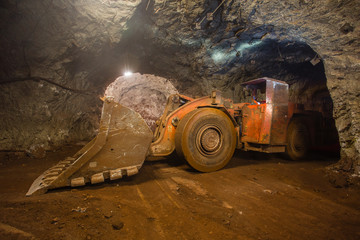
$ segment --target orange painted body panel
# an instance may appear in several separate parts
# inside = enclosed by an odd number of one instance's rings
[[[174,140],[175,142],[175,128],[172,123],[172,121],[176,116],[180,120],[188,113],[196,109],[197,107],[211,104],[210,99],[211,98],[206,97],[198,99],[189,102],[176,110],[167,116],[164,122],[161,122],[159,128],[163,128],[160,131],[160,135],[157,140],[152,143],[150,147],[150,156],[166,156],[170,154],[174,151],[175,147]]]
[[[243,108],[242,133],[241,141],[244,142],[260,143],[265,144],[270,144],[270,134],[271,122],[267,118],[270,116],[266,116],[266,109],[270,107],[265,103],[258,105],[247,105]]]
[[[175,119],[181,120],[185,115],[198,108],[203,107],[220,108],[224,110],[232,120],[235,124],[234,116],[235,112],[234,107],[232,100],[224,99],[220,96],[216,96],[216,94],[209,97],[205,97],[197,99],[192,99],[187,97],[183,95],[179,95],[179,97],[189,101],[188,102],[169,114],[158,126],[160,134],[150,146],[150,156],[160,157],[161,156],[166,156],[172,153],[175,149],[175,132],[176,128],[173,123]],[[235,105],[236,107],[241,105]]]
[[[153,142],[150,147],[149,155],[157,157],[160,156],[166,156],[172,153],[175,149],[175,133],[177,124],[185,115],[198,108],[208,107],[220,109],[227,114],[234,124],[237,136],[237,148],[247,150],[251,150],[269,152],[280,152],[285,151],[286,141],[287,127],[293,114],[304,112],[300,104],[288,103],[288,84],[279,80],[268,78],[261,78],[247,82],[243,84],[247,89],[252,91],[253,96],[253,100],[247,103],[233,103],[232,100],[223,98],[220,91],[213,91],[211,96],[195,99],[190,98],[183,95],[177,95],[180,100],[177,104],[175,110],[171,112],[167,111],[161,118],[156,131]],[[256,100],[257,94],[255,92],[263,90],[260,94],[265,93],[266,99]],[[181,101],[187,102],[181,106]]]

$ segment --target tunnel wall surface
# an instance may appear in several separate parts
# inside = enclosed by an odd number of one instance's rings
[[[170,79],[179,92],[193,96],[207,94],[215,87],[231,97],[237,90],[240,82],[265,75],[289,82],[299,80],[300,76],[290,76],[286,70],[276,67],[284,63],[307,62],[321,60],[324,65],[327,80],[326,84],[334,103],[333,114],[339,134],[341,149],[340,169],[360,172],[360,142],[359,81],[360,59],[359,20],[360,4],[357,0],[319,1],[304,0],[278,1],[226,1],[213,15],[213,20],[208,20],[205,16],[216,9],[220,1],[209,0],[197,1],[147,1],[73,1],[69,0],[55,1],[15,1],[7,0],[0,3],[1,32],[0,103],[2,121],[0,125],[0,149],[24,149],[35,143],[42,144],[46,147],[89,138],[96,133],[101,104],[97,97],[102,95],[107,85],[122,73],[124,66],[130,61],[135,71],[155,74]],[[257,50],[270,40],[280,43],[286,42],[304,43],[310,46],[318,55],[294,54],[285,57],[280,49],[277,60],[271,57],[255,58]],[[196,22],[201,26],[196,28]]]

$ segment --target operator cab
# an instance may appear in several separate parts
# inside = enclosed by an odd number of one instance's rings
[[[266,103],[288,103],[288,84],[285,82],[270,78],[265,77],[261,78],[242,83],[241,85],[244,86],[245,95],[249,96],[259,104]],[[253,105],[254,101],[247,101]]]
[[[257,84],[249,84],[244,87],[245,96],[247,96],[246,100],[251,104],[253,104],[257,105],[266,103],[266,81],[262,81]],[[254,81],[249,81],[252,82]]]
[[[251,99],[247,98],[245,104],[242,109],[242,119],[241,140],[244,144],[244,149],[268,152],[281,152],[285,151],[286,139],[286,128],[288,120],[288,84],[282,81],[265,77],[242,83],[248,96],[251,94]]]

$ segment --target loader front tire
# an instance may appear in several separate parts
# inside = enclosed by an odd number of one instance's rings
[[[189,113],[184,117],[181,120],[176,130],[175,137],[176,153],[187,161],[190,166],[201,172],[210,172],[218,170],[224,167],[231,159],[235,150],[236,144],[236,134],[234,126],[229,117],[223,111],[213,108],[200,108]]]

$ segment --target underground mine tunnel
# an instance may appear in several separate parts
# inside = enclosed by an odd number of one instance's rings
[[[300,0],[282,1],[198,0],[89,0],[85,1],[65,0],[5,0],[0,2],[0,174],[0,239],[328,239],[359,239],[360,113],[360,39],[360,2],[353,0]]]

